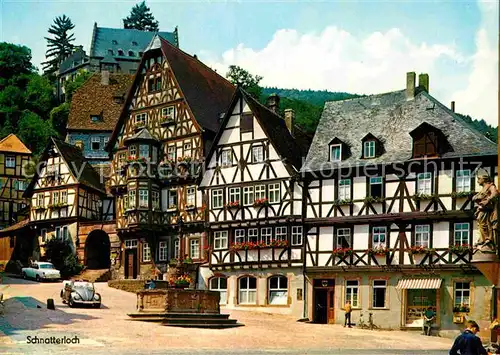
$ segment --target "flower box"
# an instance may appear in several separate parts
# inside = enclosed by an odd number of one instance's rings
[[[422,246],[413,246],[409,249],[407,249],[408,253],[413,255],[420,254],[430,254],[436,251],[435,250],[435,249]]]
[[[366,196],[364,200],[365,203],[380,203],[384,201],[385,199],[383,197],[373,196]]]
[[[473,191],[466,191],[458,192],[454,191],[456,192],[452,192],[451,196],[454,198],[467,198],[475,194],[475,192]]]
[[[453,308],[453,312],[456,313],[469,313],[470,311],[470,307],[465,305],[460,305],[462,306],[456,306]]]
[[[274,240],[276,241],[272,241],[269,245],[272,247],[287,247],[288,245],[288,241],[286,240]]]
[[[348,205],[352,205],[353,203],[354,202],[350,199],[337,199],[339,200],[335,200],[333,204],[336,206]]]
[[[173,118],[169,117],[163,117],[161,121],[161,125],[164,126],[175,125],[175,120]]]
[[[415,193],[417,194],[413,195],[413,199],[416,201],[421,201],[426,200],[431,201],[437,198],[435,195],[431,195],[419,193]]]
[[[387,256],[390,252],[389,248],[383,247],[375,247],[373,248],[369,248],[367,251],[368,255],[375,256]]]
[[[191,163],[193,159],[191,157],[187,156],[183,157],[179,157],[177,158],[177,162],[180,164],[187,164]]]
[[[472,251],[472,246],[467,244],[459,245],[461,244],[457,244],[453,245],[450,245],[449,250],[451,252],[460,254]]]
[[[240,201],[233,201],[235,202],[230,202],[225,205],[226,210],[227,209],[234,208],[239,208],[240,206]]]
[[[128,165],[129,164],[132,164],[137,163],[142,164],[146,164],[150,161],[147,158],[143,157],[137,157],[129,156],[126,161]]]
[[[249,242],[235,243],[230,246],[231,250],[245,250],[260,249],[277,247],[281,248],[288,247],[288,241],[286,240],[275,240],[268,243],[266,243],[262,241],[256,242]]]
[[[341,257],[349,256],[353,255],[353,249],[351,248],[337,248],[333,250],[333,252],[334,256]]]
[[[137,132],[138,131],[146,127],[145,123],[137,123],[135,125],[134,123],[134,128]]]
[[[269,206],[269,200],[267,198],[263,198],[261,199],[256,199],[253,204],[253,207]]]
[[[44,206],[35,206],[32,208],[36,211],[44,210],[47,208]]]
[[[49,203],[48,208],[52,209],[56,209],[65,207],[69,204],[65,203],[57,203],[55,204],[50,204]]]

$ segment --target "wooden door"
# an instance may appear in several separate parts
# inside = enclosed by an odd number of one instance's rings
[[[334,293],[334,289],[330,289],[328,290],[328,294],[327,311],[328,309],[327,316],[327,323],[332,324],[336,323],[335,322],[335,304]]]
[[[127,249],[126,252],[126,257],[125,274],[125,278],[129,278],[133,279],[137,278],[137,249]]]

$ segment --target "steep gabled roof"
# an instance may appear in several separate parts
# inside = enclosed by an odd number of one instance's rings
[[[66,143],[56,138],[52,137],[41,156],[40,161],[42,162],[46,162],[49,156],[49,152],[54,145],[56,147],[67,166],[74,179],[79,183],[100,192],[105,193],[105,189],[104,185],[101,181],[101,178],[89,162],[84,157],[80,149],[72,145]],[[37,180],[39,179],[38,168],[37,170],[24,194],[25,197],[30,197],[32,193]]]
[[[225,113],[236,88],[227,80],[208,67],[196,58],[184,52],[171,44],[160,36],[156,35],[152,40],[148,47],[148,51],[160,49],[168,62],[174,77],[185,99],[197,122],[204,130],[213,132],[214,135],[219,130],[220,124],[220,114]],[[147,51],[143,57],[137,71],[132,85],[129,90],[120,118],[112,133],[107,149],[113,146],[116,138],[125,123],[127,116],[127,109],[135,94],[135,89],[141,78],[140,72],[147,56]]]
[[[443,154],[443,158],[466,156],[497,155],[497,146],[453,112],[443,105],[424,90],[420,90],[412,100],[407,100],[405,90],[340,101],[326,103],[304,166],[301,171],[316,171],[327,168],[329,163],[331,168],[371,164],[386,164],[407,161],[412,159],[412,138],[410,133],[425,122],[431,125],[442,132],[452,148]],[[335,137],[339,138],[349,146],[352,152],[351,156],[340,162],[332,163],[328,162],[328,143]],[[369,132],[383,142],[385,151],[378,157],[370,159],[362,159],[362,140]]]
[[[112,131],[116,124],[120,115],[126,94],[132,82],[133,76],[128,74],[110,74],[108,85],[101,85],[101,73],[94,73],[74,94],[72,100],[67,126],[67,130],[83,130]],[[94,114],[101,114],[101,120],[97,122],[92,122],[90,116]],[[116,102],[115,97],[122,97],[122,102]]]
[[[218,132],[207,158],[209,162],[217,147],[217,143],[223,132],[223,128],[227,125],[234,107],[240,98],[245,100],[253,114],[281,158],[287,163],[294,167],[298,172],[304,155],[299,142],[290,133],[283,119],[273,111],[258,102],[245,91],[241,88],[237,88],[232,100],[221,123],[221,128]]]
[[[9,234],[13,232],[18,231],[28,226],[29,222],[29,218],[22,220],[12,225],[0,230],[0,235]]]
[[[155,32],[143,31],[134,29],[112,28],[98,27],[95,23],[93,33],[91,44],[90,57],[104,57],[108,55],[108,50],[113,50],[113,58],[118,58],[139,59],[139,52],[143,52],[146,47],[155,35]],[[177,28],[172,32],[158,32],[158,34],[174,45],[178,47],[178,33]],[[128,52],[129,50],[134,52],[134,57],[129,57]],[[118,50],[124,51],[124,56],[118,56]]]
[[[24,154],[32,154],[32,153],[23,143],[17,136],[11,133],[11,134],[0,140],[0,152],[8,152]]]

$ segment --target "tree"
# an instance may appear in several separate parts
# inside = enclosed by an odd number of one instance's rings
[[[59,135],[63,140],[66,135],[66,128],[69,115],[70,105],[68,102],[66,102],[52,109],[50,113],[50,121],[53,128]]]
[[[157,32],[159,31],[159,22],[155,20],[155,19],[151,12],[149,7],[146,6],[145,1],[141,2],[143,3],[137,4],[133,7],[129,16],[123,19],[124,27],[126,29],[135,29],[144,31]]]
[[[68,32],[74,28],[74,25],[68,16],[65,15],[54,18],[54,22],[49,29],[48,32],[54,36],[54,38],[46,37],[44,38],[48,41],[46,56],[47,61],[42,63],[44,72],[46,74],[54,73],[59,67],[60,62],[65,58],[71,54],[74,46],[71,42],[74,41],[74,34]]]
[[[6,85],[18,85],[17,81],[20,77],[24,80],[34,69],[31,63],[31,50],[27,47],[4,42],[0,42],[0,90],[3,90]]]
[[[35,155],[41,153],[45,147],[50,137],[56,134],[49,121],[42,120],[38,115],[30,111],[26,110],[23,113],[18,125],[17,133],[19,137]]]
[[[45,255],[48,260],[53,264],[56,269],[60,271],[62,279],[64,278],[75,275],[81,272],[83,268],[73,250],[72,243],[69,239],[64,239],[52,238],[47,241],[45,247]]]
[[[37,114],[42,117],[47,117],[47,116],[55,103],[55,98],[53,88],[51,84],[47,78],[34,73],[30,76],[30,80],[27,84],[25,93],[26,107]]]
[[[226,74],[226,76],[229,80],[233,84],[241,87],[257,100],[260,100],[262,89],[259,84],[263,77],[256,75],[254,76],[244,69],[240,67],[235,65],[229,66],[229,70]]]

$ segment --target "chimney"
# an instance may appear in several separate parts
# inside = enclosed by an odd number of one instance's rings
[[[407,100],[411,100],[414,98],[415,94],[416,75],[415,72],[407,72],[406,79],[406,98]]]
[[[429,91],[429,75],[427,74],[419,74],[419,88],[423,89],[424,91],[428,93]]]
[[[454,112],[455,112],[455,101],[451,101],[451,111]]]
[[[103,70],[101,73],[101,85],[109,85],[109,82],[110,72],[106,70]]]
[[[285,123],[288,129],[292,136],[294,136],[294,132],[295,116],[295,111],[292,109],[285,109],[284,113],[284,117]]]
[[[278,113],[279,108],[280,98],[275,92],[268,97],[266,101],[266,105],[268,108],[276,113]]]

